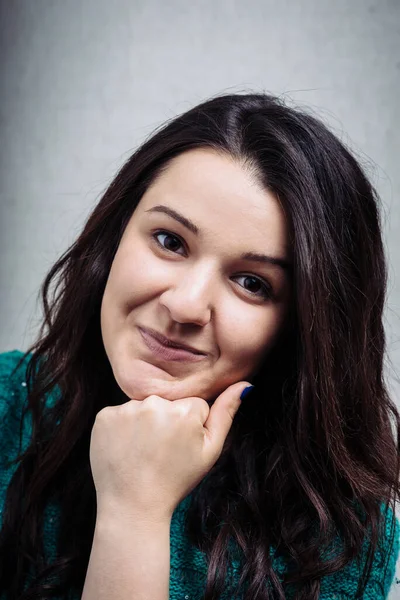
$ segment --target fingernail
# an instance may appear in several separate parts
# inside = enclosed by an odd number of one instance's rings
[[[240,400],[243,400],[254,388],[254,386],[252,385],[248,386],[242,391],[240,398]]]

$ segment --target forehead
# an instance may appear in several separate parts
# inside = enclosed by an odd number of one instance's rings
[[[159,204],[166,205],[182,214],[189,219],[198,227],[200,236],[224,237],[228,241],[236,241],[242,245],[258,246],[258,251],[267,250],[287,256],[290,252],[288,245],[288,227],[282,206],[272,192],[263,188],[252,170],[227,155],[211,149],[196,149],[185,152],[174,158],[155,180],[143,196],[135,213],[149,215],[156,215],[148,210]]]

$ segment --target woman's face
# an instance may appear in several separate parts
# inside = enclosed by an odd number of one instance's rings
[[[104,346],[117,383],[127,398],[142,400],[153,393],[170,400],[193,396],[211,401],[232,383],[251,378],[276,341],[285,324],[290,303],[291,287],[289,272],[285,265],[290,262],[287,224],[282,209],[274,195],[261,187],[247,169],[228,156],[209,149],[195,149],[184,153],[175,158],[146,191],[126,227],[111,267],[101,306],[101,327]],[[196,349],[202,354],[185,353],[171,358],[154,340],[149,330]]]

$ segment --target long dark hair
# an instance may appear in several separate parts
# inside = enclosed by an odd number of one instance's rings
[[[45,598],[83,588],[95,526],[96,497],[89,461],[90,434],[97,412],[116,398],[116,384],[100,337],[100,306],[110,268],[123,231],[146,189],[173,157],[192,148],[208,147],[221,151],[250,166],[261,183],[280,199],[290,225],[293,251],[294,324],[255,376],[256,389],[239,410],[217,463],[193,494],[185,524],[192,543],[208,555],[208,574],[204,600],[218,599],[223,588],[229,541],[233,540],[242,553],[241,583],[248,599],[284,598],[289,585],[295,586],[297,599],[318,599],[321,577],[340,570],[360,554],[368,532],[371,536],[370,550],[359,588],[360,598],[370,571],[382,523],[381,502],[394,509],[399,490],[399,415],[384,383],[385,336],[382,321],[387,275],[381,232],[378,195],[354,157],[320,121],[307,113],[287,106],[284,101],[265,94],[235,94],[212,98],[162,126],[126,162],[88,219],[81,235],[50,270],[41,288],[44,318],[37,340],[28,351],[28,407],[32,413],[33,433],[30,445],[22,455],[8,489],[0,547],[0,590],[7,590],[11,599]],[[44,564],[41,526],[45,507],[50,498],[59,503],[62,512],[57,559],[50,565]],[[274,570],[269,551],[271,544],[290,566],[281,581]],[[323,560],[320,552],[339,534],[344,546],[331,560]],[[31,568],[38,574],[37,584],[23,590],[24,577]],[[46,409],[43,399],[53,390],[59,390],[54,405]],[[45,576],[57,576],[54,584],[44,583]]]

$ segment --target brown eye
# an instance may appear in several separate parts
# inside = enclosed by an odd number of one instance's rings
[[[272,290],[270,286],[265,282],[261,279],[252,275],[240,275],[235,278],[243,278],[247,284],[243,285],[244,289],[252,295],[268,299],[272,297]]]
[[[176,236],[166,231],[158,231],[153,236],[159,246],[163,249],[172,252],[177,253],[177,250],[183,245],[180,239]],[[164,237],[164,241],[158,241],[160,236]]]

